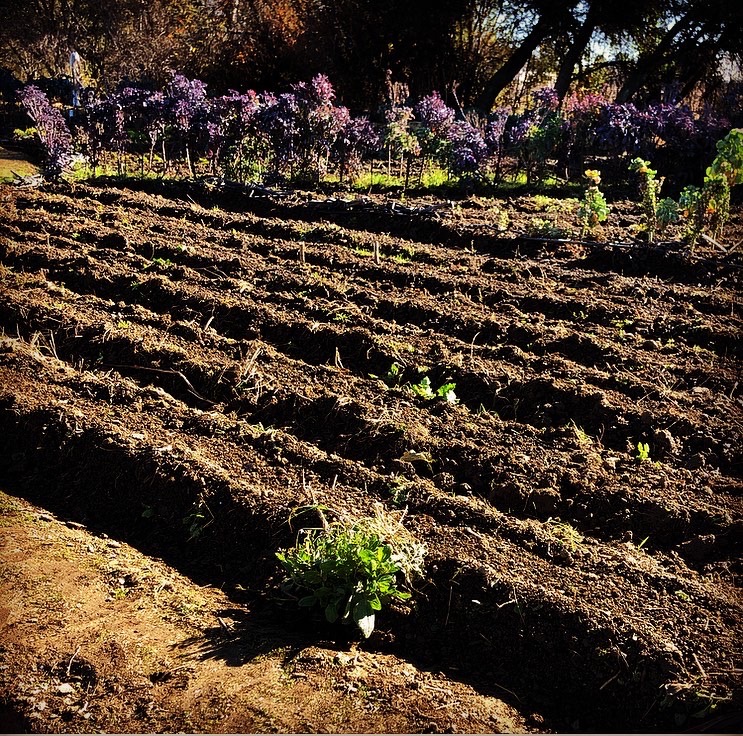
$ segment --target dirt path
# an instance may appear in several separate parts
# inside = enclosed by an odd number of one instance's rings
[[[4,732],[282,732],[479,732],[532,730],[514,708],[436,672],[422,672],[394,655],[364,652],[351,645],[337,648],[286,632],[213,588],[199,586],[159,560],[144,556],[128,545],[89,530],[6,494],[0,494],[0,539],[3,570],[0,586],[3,659],[0,682],[5,699],[0,715]]]
[[[75,601],[29,623],[19,609],[34,602],[20,592],[2,634],[7,674],[0,697],[34,730],[89,722],[91,730],[320,731],[660,730],[681,727],[736,731],[741,709],[741,445],[739,265],[710,253],[540,242],[523,238],[540,206],[532,198],[401,212],[383,201],[321,202],[264,197],[236,202],[189,190],[178,200],[127,190],[78,186],[64,191],[1,190],[0,425],[7,443],[0,478],[12,495],[5,518],[30,562],[9,556],[24,589]],[[351,634],[277,605],[276,549],[293,543],[292,513],[315,501],[346,514],[406,513],[405,524],[429,548],[425,574],[412,604],[383,611],[371,640],[351,646]],[[56,689],[77,647],[104,686],[85,684],[98,709],[82,710],[80,682],[40,711],[19,682]],[[420,398],[409,387],[427,377],[433,387],[454,383],[458,403]],[[118,692],[112,683],[122,674],[103,645],[114,637],[132,674]],[[86,525],[85,530],[39,519],[41,513]],[[38,578],[53,561],[56,572],[43,585]],[[161,580],[177,581],[174,603]],[[509,209],[509,232],[501,233],[502,209]],[[102,534],[131,545],[111,548]],[[128,584],[127,563],[141,571]],[[730,237],[742,229],[736,210]],[[630,218],[632,203],[615,203]],[[20,627],[34,642],[21,646]]]

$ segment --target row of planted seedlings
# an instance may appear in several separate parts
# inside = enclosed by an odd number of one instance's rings
[[[727,249],[718,241],[730,216],[730,191],[733,186],[743,183],[743,129],[734,129],[717,143],[717,155],[706,170],[702,187],[689,185],[682,190],[678,201],[669,197],[659,198],[665,177],[657,178],[658,172],[651,168],[651,162],[638,157],[630,162],[629,169],[639,176],[642,199],[643,234],[647,243],[651,245],[657,242],[659,236],[679,235],[693,249],[702,238],[726,254]],[[599,188],[601,176],[598,170],[586,170],[585,175],[588,185],[577,212],[581,225],[581,237],[597,231],[602,223],[607,221],[610,210],[605,197]]]

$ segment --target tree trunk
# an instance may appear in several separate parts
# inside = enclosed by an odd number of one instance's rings
[[[663,62],[668,52],[672,49],[673,43],[680,33],[692,26],[693,20],[689,13],[673,25],[666,33],[657,46],[639,57],[636,64],[635,69],[626,79],[616,98],[616,103],[626,103],[635,95],[642,86],[647,78],[656,73],[657,69]]]
[[[487,82],[484,89],[477,98],[474,106],[484,115],[489,114],[498,95],[518,74],[531,57],[534,51],[547,36],[552,28],[552,18],[543,15],[521,44],[515,49],[511,55]]]
[[[559,69],[555,85],[555,90],[561,103],[568,93],[573,76],[575,67],[580,61],[599,22],[599,11],[596,3],[592,3],[587,13],[585,21],[577,30],[572,43],[565,56]]]

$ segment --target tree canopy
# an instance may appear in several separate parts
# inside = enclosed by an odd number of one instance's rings
[[[405,84],[413,97],[438,90],[459,108],[475,108],[485,115],[506,97],[512,105],[529,86],[553,85],[560,101],[576,90],[601,85],[620,102],[635,100],[676,102],[717,91],[732,71],[739,79],[743,45],[738,8],[728,0],[624,0],[449,0],[143,0],[0,0],[0,65],[23,81],[67,74],[70,50],[76,49],[85,61],[88,81],[109,90],[128,78],[161,85],[177,71],[204,80],[213,91],[278,88],[321,72],[331,77],[343,102],[357,110],[375,110],[384,100],[389,79]]]

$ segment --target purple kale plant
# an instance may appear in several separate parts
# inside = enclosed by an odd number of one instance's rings
[[[296,165],[300,133],[298,120],[299,114],[299,108],[295,95],[290,93],[285,93],[276,98],[268,96],[264,107],[259,111],[257,121],[258,130],[271,154],[273,168],[276,175],[288,174],[291,179]]]
[[[470,176],[476,174],[488,155],[488,149],[481,133],[467,121],[455,121],[449,128],[447,132],[447,138],[449,146],[449,167],[451,172],[458,176]]]
[[[80,147],[93,171],[94,177],[101,162],[102,154],[107,151],[123,152],[126,138],[124,128],[124,115],[117,96],[110,96],[102,99],[93,99],[86,102],[76,114],[74,121],[77,140]]]
[[[300,83],[293,85],[292,92],[283,94],[274,99],[267,98],[268,103],[259,113],[257,123],[258,129],[265,139],[271,152],[274,174],[317,183],[326,171],[334,143],[351,118],[347,108],[333,105],[335,95],[332,85],[324,75],[318,75],[309,83]]]
[[[364,158],[371,155],[377,151],[381,144],[381,139],[374,125],[365,117],[349,119],[338,135],[333,146],[331,160],[338,165],[339,178],[341,182],[351,178],[355,178],[362,169]]]
[[[455,118],[455,112],[444,103],[437,91],[421,99],[414,107],[414,112],[419,122],[415,130],[415,134],[418,139],[422,155],[432,157],[441,157],[442,153],[447,146],[448,141],[447,137]]]
[[[254,91],[241,94],[231,90],[228,94],[212,99],[204,121],[207,139],[206,154],[212,173],[216,173],[220,167],[231,177],[244,182],[260,169],[260,147],[256,124],[257,115],[260,109],[260,99]]]
[[[73,153],[73,138],[61,112],[50,103],[46,95],[37,87],[33,85],[28,85],[19,92],[19,100],[23,108],[32,120],[36,129],[43,151],[43,177],[52,181],[58,181],[66,169],[71,165]]]
[[[161,154],[164,166],[167,160],[165,145],[168,122],[167,102],[164,93],[158,91],[152,93],[141,102],[142,126],[149,142],[149,168],[151,172],[153,168],[155,149],[160,146]]]
[[[181,74],[176,74],[166,88],[166,107],[168,115],[168,121],[172,129],[176,144],[184,151],[187,166],[193,176],[194,172],[191,154],[192,149],[198,145],[200,135],[205,129],[203,121],[207,113],[208,105],[206,90],[206,84],[196,79],[190,80]]]
[[[499,108],[490,115],[486,124],[483,138],[487,149],[488,158],[493,169],[496,181],[500,181],[503,157],[505,152],[506,142],[505,134],[510,113],[508,109],[504,108]]]

